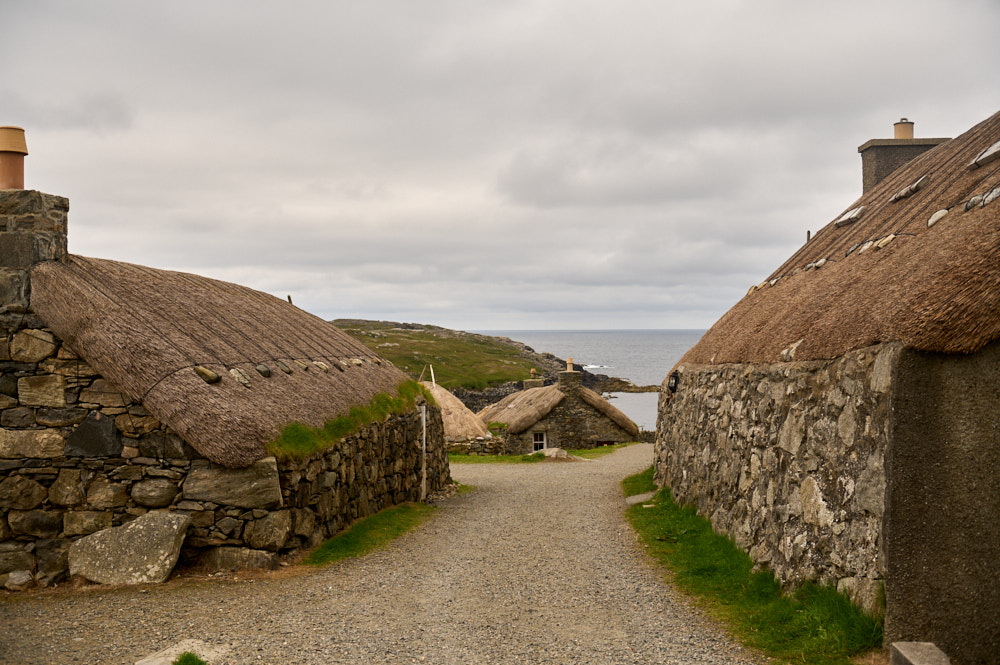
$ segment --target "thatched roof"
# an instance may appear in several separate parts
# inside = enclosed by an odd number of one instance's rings
[[[507,431],[512,434],[520,434],[541,420],[566,397],[557,384],[547,386],[527,389],[509,395],[500,401],[481,410],[477,415],[483,423],[500,422],[507,424]],[[595,392],[587,388],[580,386],[576,388],[581,399],[617,424],[633,436],[638,436],[638,428],[625,414]]]
[[[266,455],[265,446],[292,420],[317,426],[382,392],[393,392],[408,377],[336,327],[278,298],[242,286],[194,275],[112,261],[69,255],[64,260],[39,263],[31,271],[31,306],[50,328],[93,367],[209,459],[231,467],[245,466]],[[195,366],[204,366],[221,377],[221,381],[209,384],[196,373]],[[247,388],[230,371],[238,369],[250,384]],[[266,378],[257,367],[271,372]]]
[[[832,359],[848,351],[888,341],[899,341],[915,349],[953,353],[972,353],[1000,336],[1000,199],[982,206],[979,199],[1000,186],[1000,158],[969,169],[969,165],[1000,139],[1000,112],[955,139],[940,144],[897,170],[831,221],[769,277],[726,313],[682,359],[682,363],[774,362],[782,359],[782,351],[795,345],[794,360]],[[927,223],[940,209],[949,211],[929,228]],[[850,221],[848,212],[864,206],[858,221]]]
[[[477,437],[490,437],[491,435],[485,424],[452,393],[439,385],[429,382],[421,382],[431,393],[437,405],[441,409],[445,435],[454,440],[473,439]]]

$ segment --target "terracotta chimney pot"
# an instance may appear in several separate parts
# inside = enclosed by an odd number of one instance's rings
[[[25,133],[23,128],[12,126],[0,126],[0,189],[24,189],[24,156],[28,154],[25,138]]]
[[[567,366],[566,371],[574,371],[573,362],[573,358],[569,357],[571,358],[567,358]]]
[[[898,122],[894,123],[894,139],[914,139],[914,123],[903,116]]]

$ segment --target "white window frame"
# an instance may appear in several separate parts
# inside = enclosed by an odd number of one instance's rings
[[[532,433],[533,435],[533,452],[538,452],[542,450],[547,449],[548,445],[547,433],[543,431],[536,431]],[[542,443],[541,448],[538,447],[538,443]]]

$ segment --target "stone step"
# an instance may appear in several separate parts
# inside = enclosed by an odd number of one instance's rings
[[[932,642],[894,642],[891,646],[891,656],[890,665],[951,665],[950,658]]]

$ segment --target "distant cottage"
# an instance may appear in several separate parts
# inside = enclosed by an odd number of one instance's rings
[[[358,424],[328,451],[278,458],[268,447],[291,422],[317,428],[353,409],[393,398],[409,379],[403,373],[334,326],[275,297],[237,285],[193,275],[66,253],[67,199],[38,192],[4,188],[0,192],[0,582],[49,584],[67,575],[67,550],[74,540],[154,511],[171,511],[191,517],[181,558],[218,568],[276,564],[276,556],[316,544],[359,518],[441,487],[449,479],[440,412],[435,406],[421,410],[419,395],[391,413],[373,408],[371,421]]]
[[[420,382],[430,392],[437,406],[441,409],[444,430],[446,451],[450,453],[495,453],[497,444],[484,423],[460,400],[448,390],[433,382]]]
[[[1000,141],[1000,117],[998,113],[955,139],[937,143],[883,179],[871,181],[878,169],[866,168],[866,192],[723,316],[681,360],[661,387],[656,448],[656,478],[748,550],[755,560],[769,565],[787,585],[810,579],[836,584],[870,611],[878,611],[884,595],[886,640],[932,641],[961,663],[1000,663],[1000,528],[1000,428]]]
[[[639,433],[635,424],[623,413],[595,392],[582,386],[581,373],[569,369],[559,373],[555,384],[544,387],[542,378],[525,381],[525,390],[512,394],[479,412],[478,417],[487,425],[498,423],[505,439],[504,450],[505,454],[525,454],[550,448],[583,449],[616,443],[635,441]]]

